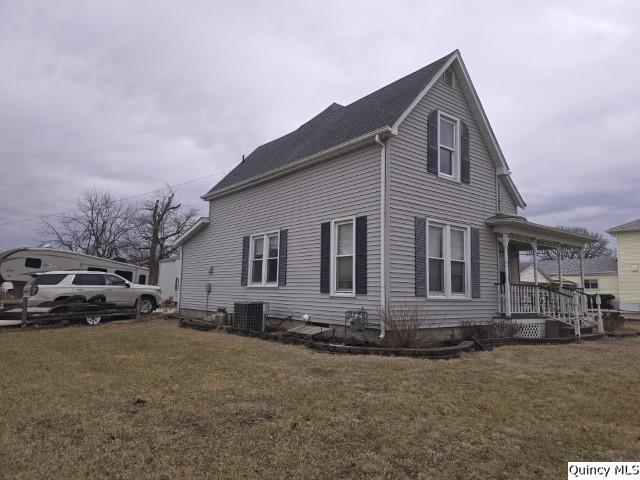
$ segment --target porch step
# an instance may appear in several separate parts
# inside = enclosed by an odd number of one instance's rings
[[[558,320],[552,319],[547,319],[545,322],[545,329],[547,337],[558,338],[562,338],[571,337],[575,336],[575,328],[572,326]],[[581,335],[592,334],[592,327],[581,327]]]

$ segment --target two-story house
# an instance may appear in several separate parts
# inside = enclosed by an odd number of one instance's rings
[[[292,132],[257,148],[201,198],[209,203],[209,216],[201,220],[180,241],[183,253],[180,311],[196,315],[222,306],[232,310],[235,302],[268,301],[270,315],[302,319],[307,314],[312,322],[323,324],[343,324],[345,311],[364,308],[383,337],[386,327],[377,312],[392,305],[403,305],[416,310],[427,328],[456,328],[463,320],[480,322],[540,312],[544,295],[518,289],[519,271],[518,252],[567,246],[579,249],[590,239],[526,221],[517,211],[525,206],[458,50],[348,105],[333,104]]]
[[[612,228],[606,231],[615,237],[617,242],[618,270],[619,308],[622,310],[640,312],[640,219],[632,221]]]

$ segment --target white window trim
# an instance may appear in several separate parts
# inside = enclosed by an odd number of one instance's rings
[[[425,240],[426,244],[426,264],[427,298],[435,300],[439,299],[444,300],[471,300],[471,262],[470,227],[466,225],[442,221],[435,219],[427,219]],[[429,226],[439,227],[443,228],[443,236],[444,274],[444,294],[431,293],[429,289]],[[450,232],[452,228],[455,230],[464,230],[465,254],[465,294],[451,293],[451,257]]]
[[[461,164],[460,160],[461,140],[460,122],[459,118],[444,112],[438,110],[438,169],[437,167],[438,177],[457,182],[460,182],[460,174]],[[441,172],[440,152],[441,146],[440,137],[442,129],[441,128],[441,121],[442,117],[454,123],[455,124],[454,141],[454,151],[452,168],[454,173],[451,175]],[[449,147],[444,146],[444,148],[449,149]]]
[[[248,268],[248,278],[247,287],[252,288],[278,288],[279,284],[279,269],[280,259],[279,255],[280,245],[280,230],[263,233],[250,235],[249,261]],[[269,247],[268,238],[273,235],[277,235],[278,241],[278,255],[277,257],[278,263],[275,282],[267,282],[268,254]],[[262,282],[254,282],[253,279],[254,243],[254,239],[263,237],[262,279]]]
[[[336,297],[355,297],[355,284],[356,280],[355,276],[356,256],[356,233],[355,216],[351,216],[331,220],[331,247],[330,252],[331,256],[330,267],[330,295]],[[336,225],[351,222],[353,226],[352,244],[352,255],[353,259],[352,264],[352,291],[336,290],[336,262],[337,244],[336,246],[337,230]]]

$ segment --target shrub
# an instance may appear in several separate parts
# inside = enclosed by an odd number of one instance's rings
[[[384,324],[387,332],[385,338],[385,344],[391,348],[419,348],[424,346],[427,342],[427,330],[420,321],[417,309],[407,304],[393,304],[384,309],[378,306],[378,314],[380,319]]]
[[[621,329],[624,325],[625,321],[625,318],[621,316],[619,312],[607,312],[602,314],[603,316],[603,327],[606,332],[614,332]]]
[[[463,321],[461,323],[461,336],[463,340],[474,340],[490,338],[515,337],[519,332],[519,326],[511,320],[505,319],[493,320],[489,322]]]

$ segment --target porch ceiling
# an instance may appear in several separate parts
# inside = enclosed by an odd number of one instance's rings
[[[526,218],[519,216],[497,215],[486,220],[486,223],[491,226],[496,234],[509,234],[509,238],[517,242],[527,243],[536,242],[539,248],[552,248],[562,246],[581,248],[594,241],[590,237],[574,234],[555,228],[530,222]]]

